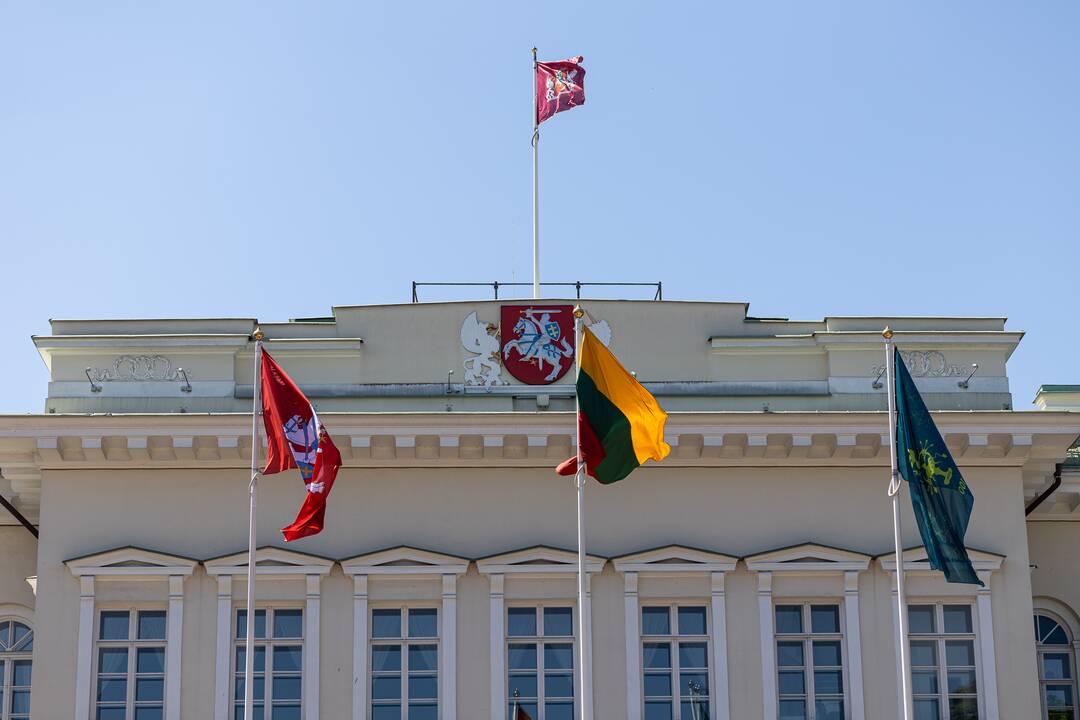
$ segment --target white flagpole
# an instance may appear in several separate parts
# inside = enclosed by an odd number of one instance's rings
[[[249,509],[248,564],[247,570],[246,609],[245,663],[244,674],[244,720],[253,720],[253,674],[254,670],[255,586],[256,552],[256,520],[259,437],[258,432],[258,418],[260,413],[261,389],[260,384],[261,346],[264,335],[261,330],[256,329],[252,336],[255,340],[255,358],[252,423],[251,476],[249,487],[250,504]]]
[[[586,648],[591,639],[588,635],[586,619],[587,586],[584,522],[584,495],[586,480],[586,475],[581,443],[580,424],[580,404],[575,392],[575,418],[579,425],[575,434],[577,441],[577,462],[576,485],[577,495],[578,579],[578,665],[579,669],[578,682],[581,689],[581,720],[592,720],[592,698],[591,669],[586,661],[589,656]],[[575,326],[575,364],[576,374],[580,374],[580,358],[582,338],[582,318],[585,312],[577,306],[574,310]]]
[[[533,299],[540,299],[539,242],[539,186],[538,163],[538,149],[539,137],[537,117],[537,50],[535,46],[532,50],[533,56],[533,75],[532,84],[534,129],[531,142],[533,151]]]
[[[898,471],[898,463],[896,441],[896,428],[897,424],[895,400],[895,347],[892,341],[893,331],[887,326],[882,335],[885,339],[887,387],[888,402],[891,475],[888,493],[892,501],[895,552],[897,565],[898,623],[900,639],[901,687],[903,701],[902,712],[902,720],[913,720],[913,704],[911,690],[912,681],[908,645],[908,627],[901,527],[900,492],[902,485]]]

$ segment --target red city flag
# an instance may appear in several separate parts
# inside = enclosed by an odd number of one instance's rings
[[[559,112],[584,104],[585,100],[583,83],[586,70],[579,64],[583,61],[582,55],[564,61],[536,63],[536,121],[537,125]]]
[[[317,534],[323,530],[327,496],[332,488],[341,464],[341,456],[310,402],[270,355],[264,349],[261,362],[261,386],[264,424],[267,436],[268,455],[263,474],[274,474],[290,468],[298,468],[308,493],[294,522],[282,530],[285,540],[289,541]]]

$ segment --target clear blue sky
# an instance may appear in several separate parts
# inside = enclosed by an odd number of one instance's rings
[[[1027,408],[1039,383],[1080,382],[1077,279],[1080,256],[1080,2],[874,2],[522,3],[486,3],[0,2],[0,236],[5,309],[0,330],[0,411],[42,411],[48,376],[28,338],[48,332],[48,318],[228,315],[271,319],[328,314],[331,305],[408,301],[410,280],[525,280],[531,277],[530,47],[538,45],[545,60],[585,55],[587,106],[554,118],[542,127],[543,267],[546,280],[663,280],[667,298],[749,301],[752,314],[803,318],[876,313],[1003,315],[1028,334],[1009,365],[1015,404]]]

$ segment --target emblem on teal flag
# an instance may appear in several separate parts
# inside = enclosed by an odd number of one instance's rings
[[[964,539],[974,503],[974,497],[947,448],[900,355],[895,352],[895,389],[897,418],[896,441],[898,468],[901,475],[908,483],[914,512],[922,539],[932,568],[943,572],[948,582],[982,585],[972,566],[964,545]]]

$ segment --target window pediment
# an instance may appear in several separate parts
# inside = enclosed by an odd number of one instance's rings
[[[617,572],[688,574],[714,572],[729,572],[734,570],[738,561],[738,557],[679,545],[670,545],[615,557],[612,561]]]
[[[871,556],[859,552],[812,543],[805,543],[799,545],[768,551],[749,556],[744,559],[749,569],[755,572],[765,572],[803,574],[858,572],[865,571],[869,566]]]
[[[466,572],[470,561],[465,558],[407,546],[401,546],[340,560],[344,573],[351,575],[417,576],[424,575],[434,576],[449,574],[461,575]]]
[[[284,576],[327,575],[331,570],[335,561],[326,558],[276,547],[261,547],[256,550],[256,574],[260,576]],[[208,574],[212,576],[229,575],[247,575],[248,552],[244,551],[204,561],[204,565]]]
[[[1006,556],[968,547],[967,552],[975,572],[995,572],[1001,569]],[[903,554],[905,572],[919,572],[932,573],[937,571],[932,570],[925,547],[919,547],[904,549]],[[879,556],[876,560],[885,571],[896,572],[897,566],[895,552]]]
[[[482,558],[476,561],[479,572],[483,574],[517,574],[541,576],[562,576],[571,575],[577,572],[577,553],[573,551],[541,545]],[[586,554],[586,572],[590,574],[599,573],[608,559],[599,556]]]
[[[119,579],[128,578],[135,579],[162,578],[191,575],[198,561],[188,558],[135,547],[127,546],[75,558],[65,561],[66,566],[77,577],[91,576],[104,578],[109,577]]]

